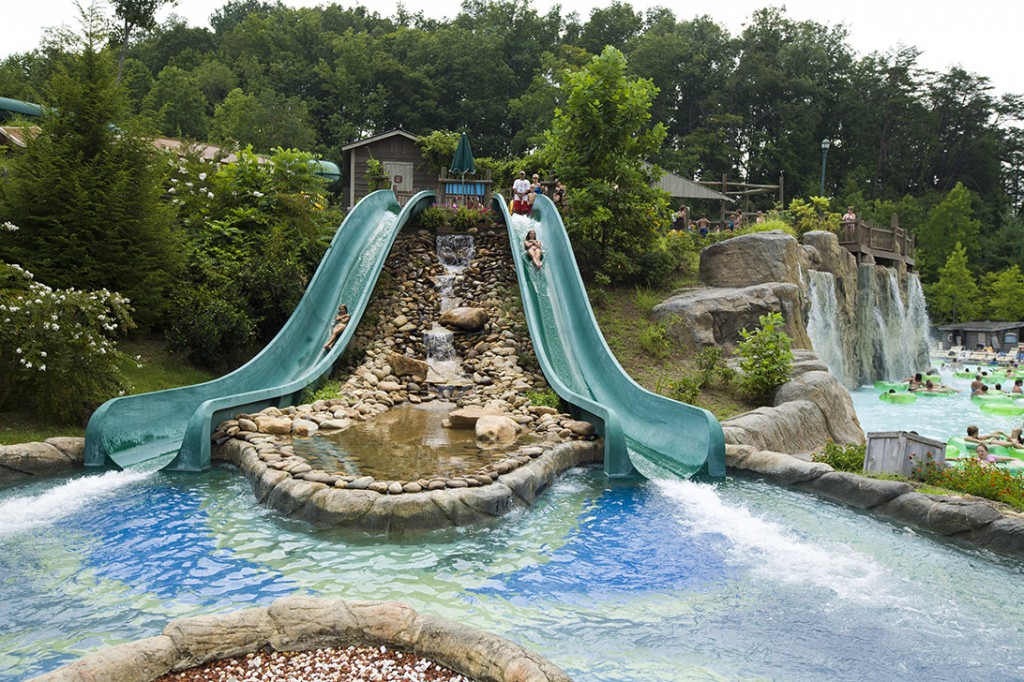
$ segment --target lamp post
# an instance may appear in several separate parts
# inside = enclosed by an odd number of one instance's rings
[[[831,143],[828,138],[824,138],[821,143],[822,157],[822,166],[819,197],[820,196],[824,197],[824,189],[826,166],[827,154]]]

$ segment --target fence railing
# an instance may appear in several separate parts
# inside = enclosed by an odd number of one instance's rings
[[[845,247],[857,246],[865,247],[873,252],[877,251],[901,254],[904,258],[913,259],[915,250],[915,237],[899,226],[895,215],[892,225],[888,227],[881,227],[858,218],[852,221],[842,221],[839,238],[840,244]]]

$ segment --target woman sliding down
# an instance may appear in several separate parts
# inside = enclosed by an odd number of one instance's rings
[[[323,347],[324,350],[330,350],[344,330],[350,318],[345,304],[341,304],[338,310],[338,313],[334,319],[335,325],[327,342]]]
[[[527,234],[524,243],[524,247],[536,268],[540,269],[542,265],[542,247],[541,243],[536,237],[536,231],[530,230]]]

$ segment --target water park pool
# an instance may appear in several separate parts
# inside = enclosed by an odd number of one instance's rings
[[[238,471],[223,468],[199,475],[116,471],[40,481],[0,492],[0,623],[0,680],[23,680],[103,646],[159,633],[168,618],[232,610],[290,594],[394,600],[510,638],[549,657],[580,681],[634,682],[688,680],[1024,679],[1024,582],[1020,563],[960,548],[854,511],[757,481],[732,478],[715,485],[678,481],[609,486],[600,470],[575,470],[557,481],[533,509],[506,517],[490,526],[390,538],[312,529],[258,506]]]
[[[870,386],[864,386],[851,392],[856,412],[865,432],[880,431],[916,431],[922,436],[944,441],[953,436],[964,436],[968,425],[977,425],[982,433],[1000,430],[1009,433],[1012,428],[1022,426],[1022,416],[994,415],[982,411],[979,405],[970,399],[970,379],[957,378],[945,368],[940,373],[944,383],[960,392],[947,397],[919,397],[915,402],[908,404],[892,404],[879,399],[880,391]]]

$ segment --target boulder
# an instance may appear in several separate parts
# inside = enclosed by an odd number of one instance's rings
[[[446,327],[457,329],[463,331],[470,332],[481,331],[489,320],[489,316],[485,309],[472,307],[455,307],[441,314],[439,320],[440,324]]]
[[[421,360],[392,352],[388,356],[388,362],[397,376],[415,376],[424,378],[427,376],[428,366],[426,362]]]
[[[47,475],[65,472],[73,469],[82,463],[81,457],[76,457],[49,443],[31,442],[0,447],[0,485],[32,475]]]
[[[733,351],[742,339],[740,331],[745,328],[751,330],[760,325],[759,317],[771,312],[781,312],[786,323],[785,330],[793,341],[793,349],[808,349],[812,347],[806,329],[804,318],[804,298],[801,286],[788,283],[771,283],[741,288],[695,288],[673,296],[656,306],[653,311],[654,319],[668,323],[668,333],[689,346],[700,348],[716,345]]]
[[[286,435],[292,432],[292,420],[286,417],[262,416],[256,416],[255,422],[259,431],[263,433],[278,435]]]
[[[304,437],[311,436],[319,430],[319,426],[315,422],[304,419],[295,419],[292,425],[292,433],[297,436]]]
[[[495,408],[475,406],[468,406],[454,410],[449,413],[447,420],[450,428],[463,429],[474,428],[478,420],[482,417],[500,415],[501,411]]]
[[[774,282],[801,285],[801,267],[806,266],[806,254],[795,238],[781,231],[770,231],[736,237],[713,244],[702,250],[700,257],[700,279],[710,287],[740,288]]]
[[[512,418],[502,415],[484,415],[477,420],[475,426],[475,436],[478,443],[487,444],[505,444],[514,442],[521,427]]]

